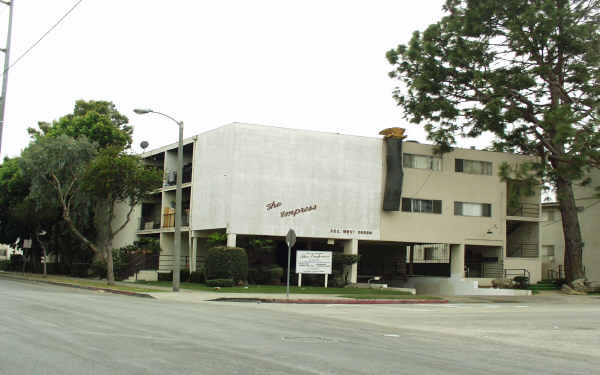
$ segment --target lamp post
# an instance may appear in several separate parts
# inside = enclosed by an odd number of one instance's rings
[[[181,235],[182,213],[182,182],[183,160],[183,121],[178,121],[169,115],[149,109],[134,109],[134,113],[142,115],[143,114],[154,113],[168,118],[175,122],[179,127],[178,153],[177,166],[176,197],[175,231],[174,248],[174,258],[175,258],[173,274],[173,291],[178,293],[180,286],[180,259]]]

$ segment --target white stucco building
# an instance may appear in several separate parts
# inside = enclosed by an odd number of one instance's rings
[[[193,270],[202,264],[206,249],[203,238],[215,231],[227,232],[227,243],[232,246],[249,237],[266,236],[282,241],[289,228],[294,228],[298,237],[297,249],[332,250],[361,255],[361,261],[346,272],[352,283],[377,274],[389,284],[415,286],[425,291],[459,294],[504,275],[528,274],[533,283],[541,279],[540,244],[540,195],[524,198],[520,206],[510,211],[507,207],[508,184],[500,179],[497,173],[502,162],[520,163],[530,159],[517,155],[467,149],[457,149],[441,157],[434,155],[433,146],[404,141],[397,162],[390,157],[388,143],[380,137],[365,137],[237,123],[232,123],[184,140],[183,205],[184,209],[182,249],[183,264]],[[115,246],[131,243],[137,236],[153,236],[161,239],[161,271],[171,268],[174,237],[175,177],[177,149],[174,144],[142,154],[146,161],[165,171],[165,184],[135,211],[136,220],[114,240]],[[402,191],[391,199],[393,208],[383,209],[384,196],[390,188],[390,167],[401,173]]]
[[[582,237],[584,243],[582,260],[588,280],[595,281],[600,281],[600,199],[595,188],[600,186],[600,170],[595,169],[590,175],[591,181],[586,187],[578,184],[573,185]],[[564,249],[565,245],[560,208],[557,202],[542,203],[543,220],[541,224],[542,236],[542,251],[541,255],[543,274],[544,278],[564,277],[563,267],[564,263]]]

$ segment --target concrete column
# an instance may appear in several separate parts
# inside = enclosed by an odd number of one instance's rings
[[[465,261],[465,244],[450,244],[450,277],[453,278],[463,279],[465,277],[464,273]]]
[[[357,255],[358,253],[358,239],[352,239],[344,241],[344,254]],[[348,273],[348,281],[351,283],[357,283],[357,263],[353,264],[353,265],[344,267],[344,276]]]
[[[192,237],[191,239],[192,245],[190,251],[190,272],[193,272],[197,270],[197,261],[196,263],[197,255],[197,250],[198,238],[196,237]]]
[[[236,234],[234,233],[227,233],[227,247],[236,247]]]

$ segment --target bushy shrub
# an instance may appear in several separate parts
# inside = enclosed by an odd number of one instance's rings
[[[193,283],[205,283],[205,278],[203,269],[198,271],[195,271],[190,274],[189,281]]]
[[[170,272],[158,272],[157,278],[158,276],[158,281],[172,281],[172,271],[168,271]]]
[[[274,266],[266,270],[266,274],[268,275],[267,284],[272,285],[280,285],[284,273],[284,269],[283,268],[278,266]]]
[[[89,268],[90,265],[86,263],[73,263],[71,266],[71,276],[80,277],[87,277],[89,276],[88,272]]]
[[[9,261],[9,270],[12,271],[21,271],[23,266],[24,259],[22,255],[20,254],[12,254]]]
[[[57,263],[47,263],[46,266],[46,270],[47,274],[59,274],[60,269],[60,265]]]
[[[262,280],[261,275],[262,277],[263,272],[257,268],[249,268],[248,271],[248,280],[247,280],[249,284],[261,284]]]
[[[1,261],[0,262],[0,271],[7,271],[9,270],[10,262],[9,260],[3,260]]]
[[[189,269],[180,269],[180,282],[188,282],[190,278],[190,274]]]
[[[233,279],[236,284],[240,282],[245,282],[248,277],[248,259],[245,250],[241,248],[230,248],[222,246],[218,246],[208,250],[205,267],[206,267],[206,280],[223,279]]]
[[[262,267],[258,267],[252,268],[248,270],[248,283],[253,284],[261,284],[276,285],[280,285],[283,276],[285,272],[283,268],[272,264],[267,266]]]
[[[527,289],[529,286],[529,277],[523,276],[515,276],[513,280],[516,284],[516,286],[515,287],[519,289]]]
[[[208,246],[215,247],[225,246],[227,242],[227,233],[215,232],[209,235],[206,242]]]
[[[343,266],[348,266],[357,263],[361,257],[357,254],[347,254],[336,252],[334,252],[332,261],[333,263],[333,267],[337,269],[343,268]]]
[[[93,261],[90,267],[90,271],[92,275],[101,278],[106,278],[107,276],[107,266],[105,261],[96,259],[98,260]]]
[[[207,280],[205,284],[209,287],[231,287],[235,285],[235,281],[233,279],[229,278],[224,278],[226,279],[215,279]]]

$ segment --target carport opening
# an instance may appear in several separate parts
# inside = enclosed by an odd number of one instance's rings
[[[465,276],[468,278],[501,278],[503,275],[502,248],[498,246],[465,245]]]
[[[407,263],[408,276],[427,276],[450,277],[450,253],[448,244],[411,244],[407,249],[406,263]]]

